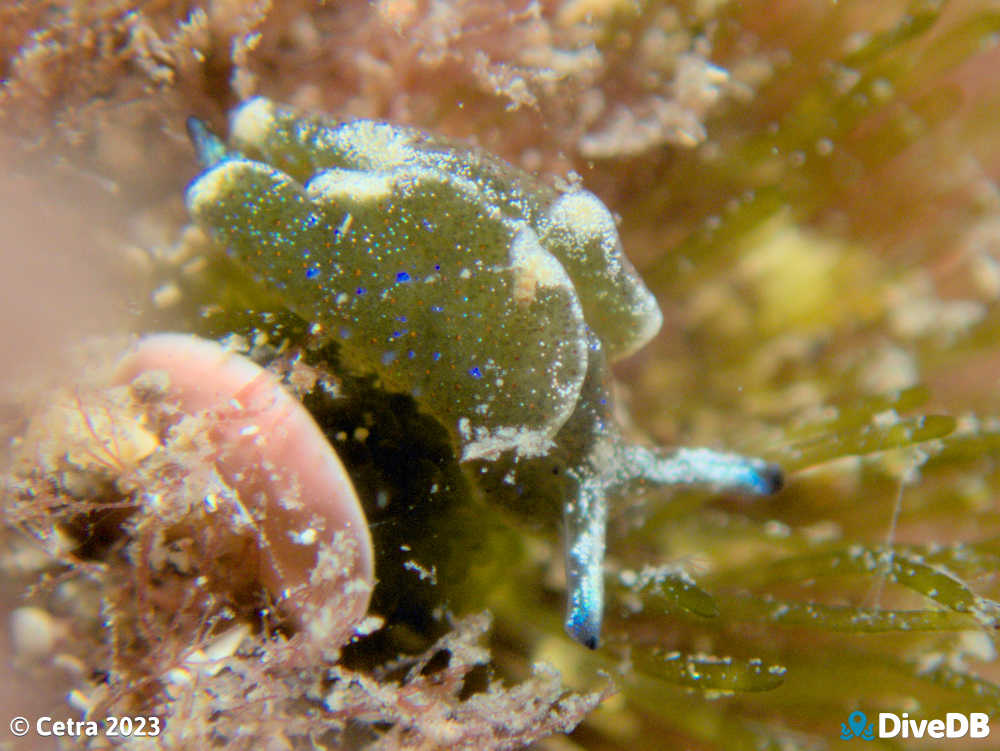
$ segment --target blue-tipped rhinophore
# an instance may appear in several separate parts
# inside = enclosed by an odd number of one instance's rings
[[[576,499],[567,503],[564,515],[566,528],[566,562],[568,601],[565,629],[576,641],[594,650],[599,644],[603,609],[603,567],[608,498],[641,484],[662,486],[703,484],[726,490],[763,495],[773,494],[783,487],[783,473],[779,466],[760,459],[703,448],[684,448],[665,455],[645,447],[621,443],[618,448],[619,461],[610,463],[615,468],[609,477],[591,477],[581,482]]]

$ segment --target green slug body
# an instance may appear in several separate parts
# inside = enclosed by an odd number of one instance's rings
[[[635,351],[655,335],[663,321],[657,303],[624,255],[611,212],[591,193],[577,189],[561,193],[494,156],[406,127],[370,120],[341,122],[299,114],[260,97],[245,102],[232,115],[228,147],[193,121],[192,136],[206,169],[187,190],[190,215],[267,285],[279,291],[289,308],[338,340],[345,363],[353,369],[377,374],[386,391],[409,393],[450,431],[459,457],[483,473],[505,478],[500,485],[530,493],[516,476],[538,477],[538,468],[557,457],[569,484],[564,506],[570,597],[567,630],[591,648],[598,643],[603,596],[602,571],[607,496],[639,480],[662,483],[707,481],[766,493],[774,489],[775,469],[759,461],[715,453],[712,467],[624,444],[610,417],[606,361]]]
[[[581,191],[561,195],[538,187],[536,180],[487,154],[449,146],[411,129],[370,121],[329,124],[298,117],[266,100],[256,98],[234,113],[230,145],[245,158],[226,159],[192,185],[188,198],[193,216],[266,282],[283,290],[290,308],[338,338],[349,365],[378,374],[388,390],[411,393],[457,437],[464,459],[493,456],[512,449],[525,458],[544,454],[575,406],[586,373],[589,324],[609,352],[624,353],[643,345],[659,328],[661,319],[655,300],[623,256],[610,212],[592,195]]]

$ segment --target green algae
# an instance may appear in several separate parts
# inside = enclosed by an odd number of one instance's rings
[[[708,691],[728,692],[733,691],[770,691],[782,684],[786,669],[777,664],[766,664],[758,659],[740,660],[728,657],[685,655],[676,652],[664,654],[644,649],[636,649],[630,654],[637,670],[645,676],[654,676],[671,684]]]

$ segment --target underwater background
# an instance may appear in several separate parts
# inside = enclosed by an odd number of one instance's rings
[[[994,633],[998,620],[1000,386],[1000,119],[1000,7],[990,2],[601,2],[131,2],[0,4],[0,325],[6,341],[0,395],[0,465],[6,530],[1,551],[9,687],[1,698],[10,715],[157,715],[168,733],[123,744],[177,748],[476,747],[753,749],[932,748],[940,741],[840,738],[851,712],[942,719],[947,712],[996,712],[1000,701]],[[616,214],[624,249],[664,309],[664,329],[647,347],[615,367],[618,420],[636,441],[736,450],[781,464],[788,480],[780,495],[756,500],[702,490],[652,491],[617,501],[609,521],[605,639],[600,651],[585,650],[563,633],[562,552],[552,526],[476,504],[442,435],[415,410],[337,367],[337,354],[188,224],[183,191],[200,170],[184,126],[193,114],[224,134],[229,110],[254,94],[339,118],[380,118],[469,141],[557,185],[582,183]],[[209,539],[201,499],[212,457],[195,422],[183,436],[154,428],[173,419],[163,401],[110,385],[114,361],[135,334],[170,330],[220,339],[281,375],[319,421],[346,464],[371,521],[380,579],[369,636],[356,640],[352,621],[319,657],[280,612],[264,617],[258,581],[231,587],[240,529]],[[105,739],[63,739],[66,748],[104,748]],[[441,503],[422,502],[439,481],[450,489]],[[169,514],[148,504],[151,495],[176,501]],[[11,748],[52,748],[29,736]]]

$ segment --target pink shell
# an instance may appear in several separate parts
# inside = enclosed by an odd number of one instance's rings
[[[183,334],[157,334],[141,339],[119,364],[114,381],[125,384],[146,371],[164,371],[169,377],[168,393],[187,414],[212,411],[211,439],[220,449],[216,465],[221,476],[264,517],[260,523],[268,549],[259,559],[265,564],[259,578],[280,600],[282,592],[293,592],[285,604],[302,626],[310,627],[310,620],[334,618],[340,623],[354,623],[364,618],[374,581],[373,546],[364,513],[344,466],[309,413],[278,381],[276,377],[247,358],[224,350],[218,343]],[[312,577],[322,545],[342,530],[352,542],[354,566],[330,576]],[[338,602],[336,613],[323,613],[325,603]],[[321,525],[312,524],[319,517],[323,529],[302,537],[303,532]],[[345,593],[344,588],[359,580],[363,585]]]

